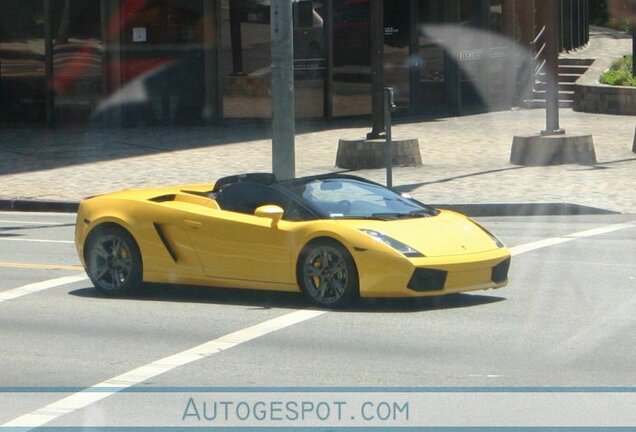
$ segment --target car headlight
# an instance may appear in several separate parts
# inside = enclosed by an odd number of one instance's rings
[[[368,229],[360,229],[360,231],[368,235],[373,239],[379,242],[387,245],[391,247],[404,255],[408,257],[423,257],[424,255],[418,251],[407,245],[393,238],[376,231]]]
[[[470,221],[478,227],[485,233],[494,241],[498,248],[502,248],[505,246],[497,237],[484,227],[479,224],[473,220],[471,218]]]

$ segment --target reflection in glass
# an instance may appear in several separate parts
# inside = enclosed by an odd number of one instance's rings
[[[45,57],[43,1],[3,0],[0,18],[0,121],[19,122],[43,122],[45,117]]]
[[[270,19],[270,0],[245,0],[239,1],[221,0],[222,44],[220,55],[223,101],[223,118],[270,118],[272,114],[271,101],[271,68]],[[325,57],[324,50],[324,36],[323,1],[301,0],[293,3],[295,91],[295,112],[297,117],[321,117],[323,113]]]
[[[384,2],[384,78],[385,86],[389,86],[395,88],[395,102],[398,109],[408,109],[410,104],[410,48],[409,44],[410,38],[410,0],[394,0]]]
[[[333,75],[333,116],[345,116],[367,114],[371,114],[371,74],[370,41],[370,13],[369,0],[334,0],[333,23],[334,38],[333,60],[334,64]]]
[[[418,34],[419,56],[415,56],[417,63],[413,66],[419,68],[419,80],[415,84],[417,101],[416,106],[418,111],[427,113],[444,111],[447,103],[446,85],[445,83],[446,75],[445,71],[446,61],[444,42],[441,31],[430,31],[434,28],[438,29],[444,22],[444,0],[420,0],[418,6]]]
[[[201,0],[153,0],[143,1],[123,0],[118,16],[121,23],[120,41],[109,41],[108,50],[121,57],[112,63],[109,73],[121,76],[121,83],[115,83],[110,93],[121,91],[127,100],[123,108],[123,117],[126,124],[139,125],[164,123],[190,124],[204,121],[205,88],[204,84],[203,5]],[[135,99],[136,94],[143,96]]]
[[[55,94],[56,121],[86,121],[94,110],[102,94],[102,46],[100,26],[100,7],[99,0],[65,0],[52,3],[53,38],[53,62],[54,66],[52,86]]]

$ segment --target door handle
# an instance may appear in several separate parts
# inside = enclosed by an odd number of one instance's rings
[[[200,228],[202,225],[202,223],[197,221],[188,220],[184,220],[185,224],[187,225],[191,228],[196,229]]]

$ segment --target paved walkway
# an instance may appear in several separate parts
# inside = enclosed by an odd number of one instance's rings
[[[569,109],[561,109],[561,125],[566,131],[593,134],[598,163],[595,167],[568,165],[545,167],[518,167],[508,162],[513,135],[535,133],[546,127],[544,110],[519,110],[401,124],[394,126],[394,138],[419,138],[423,163],[422,167],[399,167],[394,170],[394,185],[426,202],[452,204],[511,203],[570,203],[636,214],[636,154],[631,151],[636,123],[636,117],[577,113]],[[271,142],[267,126],[230,125],[212,128],[147,128],[119,130],[68,128],[54,130],[9,128],[0,129],[0,199],[74,200],[111,190],[183,183],[211,182],[221,176],[243,172],[271,170]],[[361,121],[354,126],[337,123],[309,131],[298,130],[296,141],[297,176],[337,171],[335,163],[338,140],[362,138],[369,130]],[[384,169],[355,171],[359,175],[384,183]],[[591,55],[602,35],[597,35],[587,49]],[[585,49],[575,54],[585,56]]]

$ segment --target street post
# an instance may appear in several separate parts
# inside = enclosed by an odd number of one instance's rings
[[[391,113],[395,110],[394,95],[394,88],[390,87],[384,87],[384,117],[385,139],[386,139],[385,146],[386,179],[387,187],[391,188],[393,183],[392,175],[393,159],[392,125]]]

